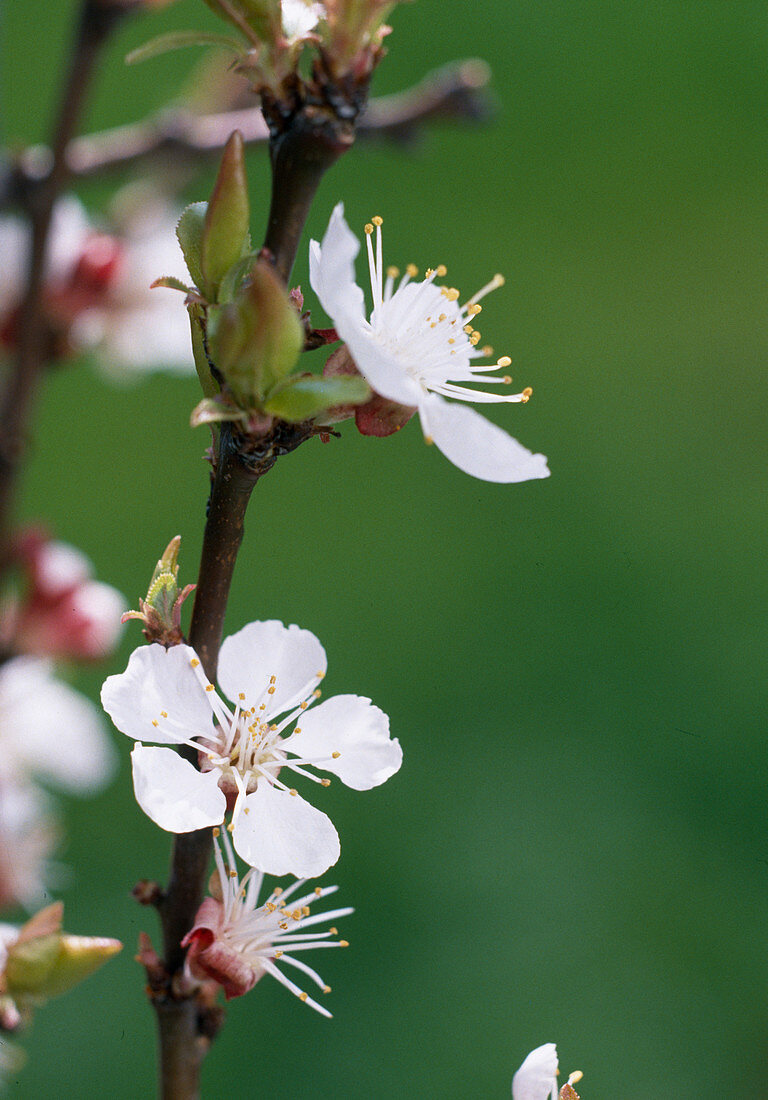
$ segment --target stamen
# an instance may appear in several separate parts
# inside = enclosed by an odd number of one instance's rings
[[[492,291],[504,285],[505,281],[504,277],[500,274],[496,274],[491,281],[472,296],[465,305],[465,308],[470,305],[475,303]]]

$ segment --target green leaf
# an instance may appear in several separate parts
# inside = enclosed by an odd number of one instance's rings
[[[190,275],[198,288],[205,293],[205,281],[203,277],[201,261],[202,242],[207,204],[203,202],[198,202],[187,207],[183,212],[178,223],[176,232]]]
[[[150,285],[150,289],[158,287],[163,287],[180,291],[184,293],[188,293],[193,289],[179,279],[173,276],[164,276],[157,279]]]
[[[218,174],[206,212],[204,229],[201,241],[201,268],[212,297],[216,297],[221,281],[227,273],[241,258],[249,243],[248,232],[250,216],[242,134],[236,129],[230,136],[224,149]]]
[[[190,417],[190,426],[195,427],[205,424],[215,423],[223,421],[247,421],[248,415],[244,410],[223,400],[221,396],[202,399],[193,410]]]
[[[367,383],[362,377],[341,376],[333,378],[327,378],[315,376],[299,376],[290,380],[270,394],[264,405],[266,412],[288,421],[297,422],[315,417],[330,408],[339,405],[364,403],[370,398],[371,392]]]
[[[131,51],[126,57],[126,64],[130,65],[147,60],[171,51],[191,46],[208,45],[217,45],[234,52],[240,56],[246,53],[241,41],[231,36],[190,30],[173,32],[160,35]]]
[[[203,311],[201,305],[195,304],[188,307],[190,319],[193,355],[198,376],[204,394],[208,397],[212,397],[219,393],[220,389],[210,370],[203,337]]]

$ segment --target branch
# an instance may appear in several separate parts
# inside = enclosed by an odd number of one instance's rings
[[[27,285],[20,309],[17,354],[0,405],[0,541],[7,542],[10,510],[18,468],[23,454],[28,420],[40,376],[47,360],[46,331],[42,314],[42,296],[47,245],[53,207],[66,182],[69,174],[67,152],[79,121],[101,49],[126,8],[97,0],[85,0],[81,9],[70,67],[53,131],[55,135],[48,172],[27,189],[27,209],[31,220],[32,236]]]
[[[136,123],[73,139],[66,149],[66,165],[70,179],[85,179],[112,170],[140,167],[164,156],[185,157],[192,161],[218,155],[235,129],[240,130],[247,145],[266,144],[269,133],[258,106],[214,114],[196,115],[184,110],[167,110]],[[417,84],[404,92],[371,100],[357,127],[358,133],[363,137],[404,142],[412,140],[427,123],[438,119],[473,120],[484,117],[490,112],[487,88],[491,72],[483,60],[470,59],[449,64],[429,73]],[[45,146],[33,146],[20,154],[0,196],[0,206],[21,201],[28,188],[44,179],[51,171],[51,151]]]

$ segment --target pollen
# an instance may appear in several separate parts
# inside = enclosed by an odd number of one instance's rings
[[[268,694],[272,695],[275,693],[276,689],[274,685],[268,688]]]
[[[447,267],[443,264],[439,264],[436,269],[436,273],[438,277],[443,278],[447,273]]]
[[[508,356],[501,356],[497,361],[497,366],[501,368],[505,368],[511,365],[512,359]]]
[[[297,796],[298,793],[296,789],[289,789],[289,794],[294,797]]]
[[[324,679],[326,674],[323,670],[319,670],[316,675],[320,680]]]
[[[331,992],[331,987],[327,985],[325,985],[322,990],[323,994],[327,994]]]
[[[289,926],[288,925],[288,924],[284,922],[279,922],[279,926],[282,930],[287,931]]]
[[[481,350],[483,356],[488,357],[492,357],[494,353],[492,345],[485,345]]]
[[[411,278],[415,278],[418,274],[418,267],[413,263],[409,263],[406,268],[406,274]]]
[[[526,387],[522,392],[522,399],[524,403],[527,403],[531,396],[533,391],[531,387]]]
[[[301,710],[305,710],[308,706],[307,701],[304,701],[299,704]]]
[[[158,727],[159,725],[158,721],[156,720],[152,720],[152,723],[153,727]]]
[[[310,910],[309,906],[304,906],[301,911],[303,916],[309,916],[310,914]]]
[[[284,952],[281,950],[277,950],[274,955],[275,959],[279,959],[283,954]]]
[[[314,892],[316,896],[320,897],[322,893],[322,888],[318,886],[314,888]]]
[[[302,1002],[306,1002],[308,999],[308,994],[305,992],[301,992],[298,996],[299,996],[299,998]]]
[[[214,827],[212,831],[213,835],[214,838],[218,838],[220,835],[220,828],[218,827]]]
[[[472,345],[475,346],[478,344],[481,338],[481,334],[476,330],[469,336],[469,340]]]
[[[443,287],[440,292],[450,301],[456,301],[460,295],[458,289],[454,288],[449,288]]]
[[[302,915],[301,910],[297,909],[291,913],[291,918],[295,921],[299,921]]]
[[[228,832],[233,833],[234,831],[234,822],[229,822],[226,827]]]
[[[211,684],[207,684],[205,688],[206,692],[210,692],[214,691],[214,686]]]
[[[300,727],[295,727],[294,729],[294,733],[298,734],[302,732],[301,731]]]
[[[191,667],[195,668],[199,666],[200,665],[200,661],[196,658],[191,658],[190,663]]]
[[[168,718],[168,713],[165,711],[161,711],[161,717],[166,718]]]
[[[322,786],[327,787],[331,786],[331,780],[328,778],[322,778],[320,781]]]
[[[340,947],[347,947],[349,946],[349,942],[345,940],[341,940],[337,942]]]
[[[319,689],[316,689],[312,694],[314,698],[320,698],[322,693]]]
[[[503,383],[506,385],[510,385],[512,382],[512,377],[509,375],[505,375],[503,378]]]
[[[467,314],[470,316],[474,316],[482,312],[482,306],[478,303],[472,303],[467,308]]]
[[[329,930],[330,934],[334,935],[338,935],[338,929],[335,927],[330,927]]]
[[[239,700],[244,701],[245,701],[245,694],[241,692],[238,695]]]
[[[378,216],[373,216],[372,221],[376,227],[380,227],[383,223],[382,217],[377,215]]]
[[[364,232],[368,235],[372,235],[374,228],[371,223],[366,223],[364,227]]]
[[[392,265],[387,268],[386,273],[388,277],[393,279],[399,277],[400,273],[400,269],[393,265]]]
[[[340,752],[336,751],[335,750],[332,754],[332,758],[337,760],[340,756]]]

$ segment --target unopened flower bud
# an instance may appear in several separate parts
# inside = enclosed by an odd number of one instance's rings
[[[250,275],[237,292],[233,302],[208,310],[208,339],[211,356],[237,403],[244,408],[261,408],[266,395],[293,370],[304,342],[304,334],[298,314],[273,267],[266,259],[258,259],[251,270]]]
[[[249,207],[242,134],[236,130],[231,135],[225,147],[215,185],[207,207],[201,241],[200,264],[209,297],[216,299],[223,278],[248,249]]]
[[[15,939],[5,941],[6,960],[1,979],[3,990],[14,1003],[22,1008],[41,1003],[70,989],[90,975],[122,948],[121,942],[112,938],[72,936],[61,931],[62,903],[56,903],[38,913],[20,929]]]

